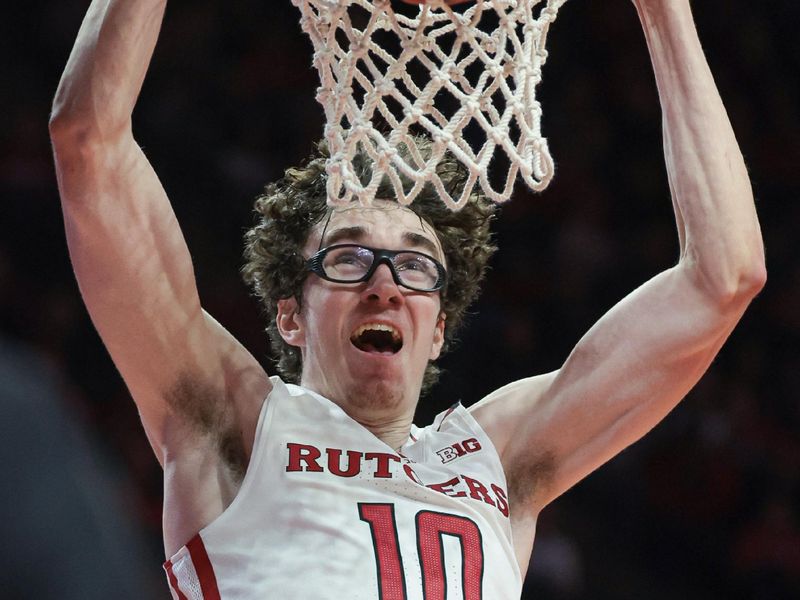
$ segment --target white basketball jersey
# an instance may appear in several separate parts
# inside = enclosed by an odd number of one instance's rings
[[[459,404],[439,415],[429,428],[412,428],[410,439],[398,452],[378,439],[335,404],[317,394],[272,377],[273,390],[262,408],[251,459],[242,486],[231,506],[164,564],[174,600],[507,600],[520,598],[522,581],[512,544],[506,481],[496,449],[473,417]]]

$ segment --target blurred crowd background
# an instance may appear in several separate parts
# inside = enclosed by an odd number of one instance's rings
[[[779,599],[800,597],[800,259],[798,252],[800,160],[800,45],[797,34],[800,6],[795,0],[705,0],[693,3],[698,28],[751,172],[767,249],[769,282],[698,386],[674,412],[649,435],[558,500],[543,513],[523,598],[531,600],[626,599]],[[30,0],[5,6],[0,21],[0,319],[0,507],[0,596],[10,598],[168,598],[161,571],[161,473],[139,424],[135,407],[87,318],[68,260],[47,132],[49,106],[88,0]],[[548,191],[536,196],[520,187],[496,223],[500,251],[458,348],[443,361],[446,375],[418,411],[420,425],[457,399],[468,405],[509,380],[558,368],[583,333],[622,296],[677,260],[677,239],[662,154],[660,111],[645,45],[634,8],[628,0],[572,0],[565,5],[549,39],[550,56],[540,93],[544,110],[543,127],[559,169]],[[313,98],[318,76],[310,67],[310,45],[299,30],[297,12],[288,0],[198,0],[170,3],[156,55],[134,117],[135,132],[170,195],[192,252],[204,306],[271,368],[258,306],[239,279],[242,232],[251,224],[251,202],[262,186],[305,157],[322,131],[322,110]]]

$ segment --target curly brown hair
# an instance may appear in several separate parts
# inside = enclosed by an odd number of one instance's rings
[[[314,226],[328,215],[325,164],[329,154],[326,144],[320,141],[303,167],[288,169],[279,181],[269,184],[255,202],[256,223],[245,235],[245,263],[242,269],[243,278],[263,304],[268,321],[267,331],[273,351],[278,357],[277,370],[288,382],[299,383],[302,367],[301,350],[286,343],[279,333],[276,322],[278,300],[294,296],[302,306],[302,287],[308,273],[302,251]],[[442,311],[446,317],[445,338],[442,353],[450,348],[461,325],[467,309],[479,294],[479,286],[485,274],[488,261],[496,249],[489,229],[497,206],[476,190],[460,211],[454,212],[447,208],[431,185],[427,185],[408,207],[432,227],[439,239],[445,255],[448,277],[447,286],[440,292]],[[452,156],[445,156],[436,171],[453,197],[458,197],[468,176],[466,168]],[[362,183],[371,179],[371,159],[363,153],[356,156],[353,163]],[[423,393],[429,390],[438,379],[440,370],[430,361],[421,384]],[[388,178],[383,179],[376,196],[382,199],[397,199]],[[430,140],[417,138],[417,144],[426,158],[430,150]],[[404,148],[400,148],[401,155],[409,151]]]

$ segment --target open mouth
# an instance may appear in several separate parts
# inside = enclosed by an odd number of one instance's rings
[[[369,323],[360,326],[354,331],[350,338],[351,343],[361,351],[366,352],[384,354],[396,354],[402,347],[403,343],[401,334],[393,327],[389,325]]]

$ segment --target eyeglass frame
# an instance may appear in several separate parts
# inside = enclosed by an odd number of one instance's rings
[[[399,250],[395,251],[381,248],[374,248],[360,244],[349,243],[345,244],[336,244],[320,249],[306,261],[306,269],[323,279],[334,283],[353,284],[370,280],[380,264],[386,264],[396,285],[417,292],[430,293],[442,290],[447,285],[447,272],[444,266],[435,258],[425,253],[413,250]],[[370,251],[373,256],[373,261],[363,276],[356,280],[344,280],[333,278],[326,273],[323,266],[323,261],[326,255],[332,250],[344,247],[351,247],[360,248]],[[431,261],[436,269],[438,277],[433,287],[424,289],[412,287],[402,282],[395,267],[393,260],[398,254],[408,253],[422,256]]]

